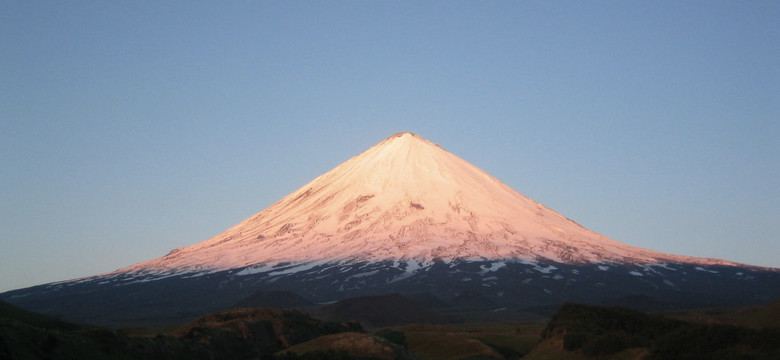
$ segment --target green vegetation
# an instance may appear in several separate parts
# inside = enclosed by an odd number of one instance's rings
[[[364,333],[346,332],[322,336],[307,342],[296,345],[284,350],[281,355],[292,353],[302,356],[306,356],[309,354],[336,353],[345,353],[353,357],[361,359],[398,360],[410,360],[414,358],[404,349],[384,339]]]
[[[32,313],[0,302],[0,359],[207,359],[244,359],[273,358],[274,353],[295,344],[333,333],[360,330],[356,324],[329,323],[316,320],[301,311],[273,309],[237,309],[211,314],[171,331],[152,336],[147,332],[137,329],[131,331],[138,336],[129,336],[124,332],[72,324],[49,317]]]
[[[779,301],[767,306],[732,309],[709,309],[659,314],[649,314],[617,307],[601,307],[573,304],[565,304],[548,323],[415,324],[375,329],[368,334],[356,323],[329,322],[318,320],[299,310],[266,309],[234,309],[207,315],[187,324],[172,328],[111,330],[69,323],[34,313],[0,302],[0,359],[196,359],[316,360],[320,359],[437,360],[519,359],[530,360],[572,359],[577,360],[748,359],[780,359]]]
[[[672,311],[663,313],[664,316],[696,323],[713,324],[727,324],[748,327],[758,329],[770,327],[780,327],[780,298],[772,303],[764,306],[749,306],[737,308],[711,308],[680,311]]]
[[[395,344],[404,348],[408,348],[407,340],[405,335],[403,332],[390,329],[383,329],[376,332],[375,333],[376,336],[383,338]]]
[[[65,322],[49,316],[42,315],[19,308],[2,301],[0,301],[0,321],[6,324],[11,323],[15,323],[26,324],[32,326],[44,327],[50,329],[71,330],[75,330],[82,327],[77,325]]]
[[[321,317],[332,320],[341,319],[347,319],[360,322],[365,328],[386,327],[400,324],[421,323],[440,323],[444,320],[435,312],[412,301],[398,294],[391,294],[387,295],[363,296],[346,299],[324,307],[320,308],[318,312]]]
[[[422,359],[458,360],[463,359],[518,359],[533,349],[540,341],[539,335],[544,327],[544,323],[513,324],[497,323],[479,324],[421,325],[408,325],[394,328],[393,331],[401,332],[405,335],[408,349],[412,353]]]
[[[697,324],[621,308],[607,308],[573,304],[566,304],[556,314],[542,333],[542,337],[548,340],[561,338],[563,349],[570,352],[577,352],[591,358],[600,358],[633,349],[646,349],[650,351],[645,358],[649,360],[672,359],[775,359],[780,358],[780,345],[776,342],[780,335],[780,328],[754,329],[722,324]]]
[[[357,359],[345,351],[325,350],[318,350],[299,354],[292,352],[287,352],[271,357],[271,359],[278,360],[350,360]]]

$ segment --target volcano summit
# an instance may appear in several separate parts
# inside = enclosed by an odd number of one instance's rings
[[[60,315],[76,321],[108,322],[135,321],[176,313],[181,317],[194,316],[226,307],[257,291],[281,290],[292,291],[315,302],[333,301],[351,296],[394,292],[432,295],[453,308],[511,311],[572,301],[599,303],[637,294],[665,304],[698,305],[742,304],[768,301],[780,295],[780,283],[776,269],[764,269],[721,260],[672,255],[626,245],[589,230],[521,194],[475,166],[412,133],[398,133],[318,177],[276,203],[218,235],[200,243],[171,251],[165,256],[102,275],[13,291],[1,295],[7,301],[41,312]]]

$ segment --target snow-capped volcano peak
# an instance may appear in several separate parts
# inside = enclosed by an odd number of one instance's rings
[[[465,258],[534,260],[544,259],[565,263],[611,262],[630,263],[686,262],[708,264],[729,262],[671,255],[630,246],[610,239],[587,229],[519,193],[475,166],[448,152],[437,145],[413,133],[397,133],[315,179],[271,206],[209,240],[173,251],[164,257],[138,264],[118,271],[184,271],[232,269],[261,264],[271,265],[283,262],[373,261],[414,259],[425,261]]]
[[[168,255],[105,274],[0,294],[26,307],[80,322],[120,323],[195,316],[234,306],[258,291],[291,291],[317,303],[357,296],[393,293],[428,295],[460,314],[476,313],[480,321],[499,308],[502,315],[521,314],[532,308],[558,306],[565,301],[597,303],[638,295],[686,307],[704,300],[703,306],[735,306],[770,301],[780,294],[778,269],[763,269],[720,260],[677,256],[629,246],[593,232],[513,190],[485,172],[427,140],[410,133],[398,133],[318,177],[276,203],[207,241],[171,251]]]

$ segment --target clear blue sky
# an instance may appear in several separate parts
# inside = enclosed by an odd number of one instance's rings
[[[173,2],[169,1],[4,1],[0,11],[0,291],[111,271],[209,238],[266,207],[317,176],[394,133],[413,131],[485,170],[522,193],[593,230],[629,244],[676,254],[723,258],[751,264],[780,267],[780,5],[775,1],[470,1],[304,1]]]

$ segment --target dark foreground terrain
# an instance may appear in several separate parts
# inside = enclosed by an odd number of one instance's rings
[[[650,314],[621,307],[603,307],[566,303],[547,321],[457,323],[447,322],[417,303],[396,295],[383,297],[354,299],[326,307],[316,315],[329,320],[321,320],[300,309],[237,308],[206,315],[186,324],[161,328],[136,328],[110,329],[75,324],[30,312],[0,301],[0,359],[343,359],[672,359],[780,359],[780,300],[765,306],[692,310]],[[415,312],[412,317],[401,313],[394,322],[387,312],[408,310]]]
[[[233,307],[305,307],[363,296],[376,296],[395,293],[424,302],[439,313],[472,320],[482,320],[493,311],[499,311],[494,319],[504,321],[526,321],[531,314],[548,318],[565,302],[628,307],[644,311],[652,311],[712,307],[729,307],[764,304],[780,297],[780,270],[751,267],[682,264],[636,265],[590,264],[573,265],[553,262],[459,260],[447,263],[440,261],[423,268],[414,268],[418,263],[370,262],[319,265],[281,264],[261,271],[251,267],[198,275],[111,274],[14,290],[0,294],[1,300],[26,309],[76,323],[111,327],[165,325],[185,323],[207,314]]]

